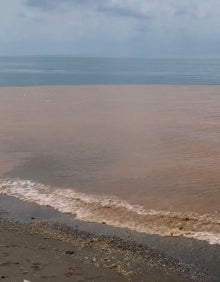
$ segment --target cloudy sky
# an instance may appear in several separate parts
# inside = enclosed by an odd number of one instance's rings
[[[0,55],[51,54],[98,56],[114,56],[157,57],[184,56],[188,57],[199,56],[211,57],[220,56],[220,0],[9,0],[0,2]]]

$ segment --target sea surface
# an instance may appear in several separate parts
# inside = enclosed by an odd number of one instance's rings
[[[220,86],[131,85],[123,86],[63,86],[31,87],[0,87],[0,193],[14,196],[25,201],[34,202],[40,205],[49,205],[61,211],[70,213],[78,219],[95,222],[104,222],[113,226],[124,227],[141,232],[163,235],[182,236],[204,240],[213,244],[220,243],[220,113]]]
[[[59,56],[49,56],[39,57],[0,57],[0,86],[28,86],[51,85],[95,85],[100,84],[104,85],[119,84],[145,84],[204,85],[220,85],[220,59],[155,59],[133,58],[82,58]]]

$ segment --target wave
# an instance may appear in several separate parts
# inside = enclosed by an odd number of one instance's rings
[[[127,228],[141,233],[156,234],[163,236],[182,236],[206,241],[212,244],[220,244],[220,220],[217,216],[207,214],[201,215],[193,213],[185,213],[164,211],[148,210],[138,205],[132,205],[116,197],[110,196],[92,195],[78,192],[72,189],[60,188],[56,188],[33,182],[29,180],[11,179],[0,179],[0,194],[4,194],[15,197],[21,200],[34,203],[45,206],[50,206],[61,212],[73,214],[76,219],[92,222],[103,223],[116,227]]]

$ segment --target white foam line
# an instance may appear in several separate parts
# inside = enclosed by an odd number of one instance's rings
[[[147,210],[140,206],[131,204],[116,197],[112,197],[95,195],[90,195],[78,192],[72,189],[67,189],[53,188],[27,180],[13,179],[0,179],[0,193],[12,196],[24,201],[31,202],[44,206],[48,205],[61,212],[67,212],[73,214],[77,219],[101,223],[104,221],[111,226],[128,228],[143,233],[156,234],[164,236],[170,235],[175,236],[181,236],[206,241],[212,244],[220,244],[220,219],[209,215],[198,215],[194,213],[188,213],[168,212],[151,210]]]

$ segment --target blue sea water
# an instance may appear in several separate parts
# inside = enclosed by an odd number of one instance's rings
[[[154,59],[132,58],[85,58],[57,56],[46,56],[42,57],[37,56],[33,57],[0,57],[0,86],[23,86],[58,85],[90,85],[101,84],[105,85],[112,84],[158,84],[191,85],[216,85],[220,84],[220,59]]]

